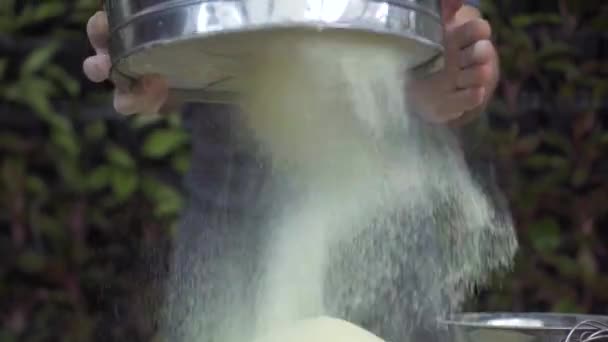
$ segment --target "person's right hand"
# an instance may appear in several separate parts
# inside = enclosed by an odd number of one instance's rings
[[[458,11],[462,8],[463,4],[463,0],[442,0],[441,3],[443,18],[444,22],[447,22],[451,20]]]
[[[117,111],[124,114],[145,113],[154,114],[158,113],[167,100],[168,94],[168,87],[166,82],[162,77],[150,75],[141,78],[134,86],[127,90],[116,88],[114,94],[114,106]],[[88,78],[94,82],[100,83],[109,79],[111,66],[111,60],[109,54],[109,28],[107,16],[105,12],[100,11],[91,17],[87,25],[87,33],[90,41],[96,52],[95,56],[88,57],[83,64],[83,69]]]

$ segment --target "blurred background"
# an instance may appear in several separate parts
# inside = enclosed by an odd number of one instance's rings
[[[0,341],[153,341],[156,326],[154,317],[160,290],[155,280],[162,278],[176,219],[184,203],[180,180],[189,163],[189,136],[182,130],[179,115],[160,118],[122,117],[112,112],[109,85],[99,86],[86,81],[81,71],[82,60],[92,52],[85,35],[85,22],[99,6],[99,0],[0,0]],[[604,0],[487,0],[483,8],[494,29],[502,65],[502,82],[488,114],[491,127],[482,133],[491,146],[498,177],[514,211],[521,248],[513,272],[499,277],[466,308],[472,310],[540,311],[606,313],[608,297],[608,67],[608,3]]]

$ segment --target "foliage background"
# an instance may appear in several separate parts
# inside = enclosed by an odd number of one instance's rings
[[[162,275],[174,223],[182,204],[180,176],[188,166],[189,138],[180,126],[180,116],[163,118],[121,117],[113,113],[108,96],[110,88],[93,85],[83,78],[79,65],[90,52],[84,30],[86,20],[99,6],[98,0],[0,0],[0,341],[150,341],[155,331],[154,311],[158,292],[152,280]],[[485,1],[484,11],[493,24],[504,76],[489,115],[492,129],[482,132],[491,144],[500,179],[515,214],[521,247],[515,271],[501,278],[469,306],[475,310],[552,311],[605,313],[608,302],[608,233],[604,228],[608,223],[608,100],[608,4],[602,0],[542,0],[532,1]]]

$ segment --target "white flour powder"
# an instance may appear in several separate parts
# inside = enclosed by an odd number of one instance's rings
[[[324,35],[294,35],[279,39],[253,66],[243,104],[251,130],[274,159],[276,170],[295,191],[277,214],[269,239],[267,267],[256,315],[261,331],[278,327],[297,319],[329,313],[349,319],[370,320],[392,338],[409,336],[411,329],[456,307],[468,292],[492,270],[510,264],[516,245],[510,221],[503,219],[470,176],[457,141],[445,127],[431,126],[410,114],[404,101],[406,53],[395,45],[387,45],[369,35],[335,37]]]
[[[457,308],[467,294],[493,270],[509,265],[516,248],[516,242],[508,216],[498,211],[470,175],[457,140],[447,128],[428,124],[409,112],[404,100],[406,52],[370,35],[294,34],[277,37],[261,56],[253,56],[249,62],[242,103],[245,123],[266,153],[272,157],[274,180],[283,185],[271,195],[277,198],[264,246],[263,270],[259,282],[243,277],[239,283],[256,287],[255,308],[250,314],[239,314],[238,302],[218,313],[208,309],[191,321],[201,325],[211,315],[226,329],[224,342],[239,342],[289,327],[297,320],[328,315],[354,322],[393,342],[406,341],[414,336],[415,328],[433,328],[434,319]],[[235,333],[235,328],[253,326],[252,330]],[[207,341],[203,328],[195,340]],[[215,285],[230,291],[231,283],[219,283]],[[196,296],[196,291],[182,295]]]

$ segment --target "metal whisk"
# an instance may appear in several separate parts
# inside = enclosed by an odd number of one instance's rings
[[[608,324],[592,320],[586,320],[576,325],[570,332],[564,341],[565,342],[608,342]],[[575,337],[581,329],[582,331],[578,337]]]

